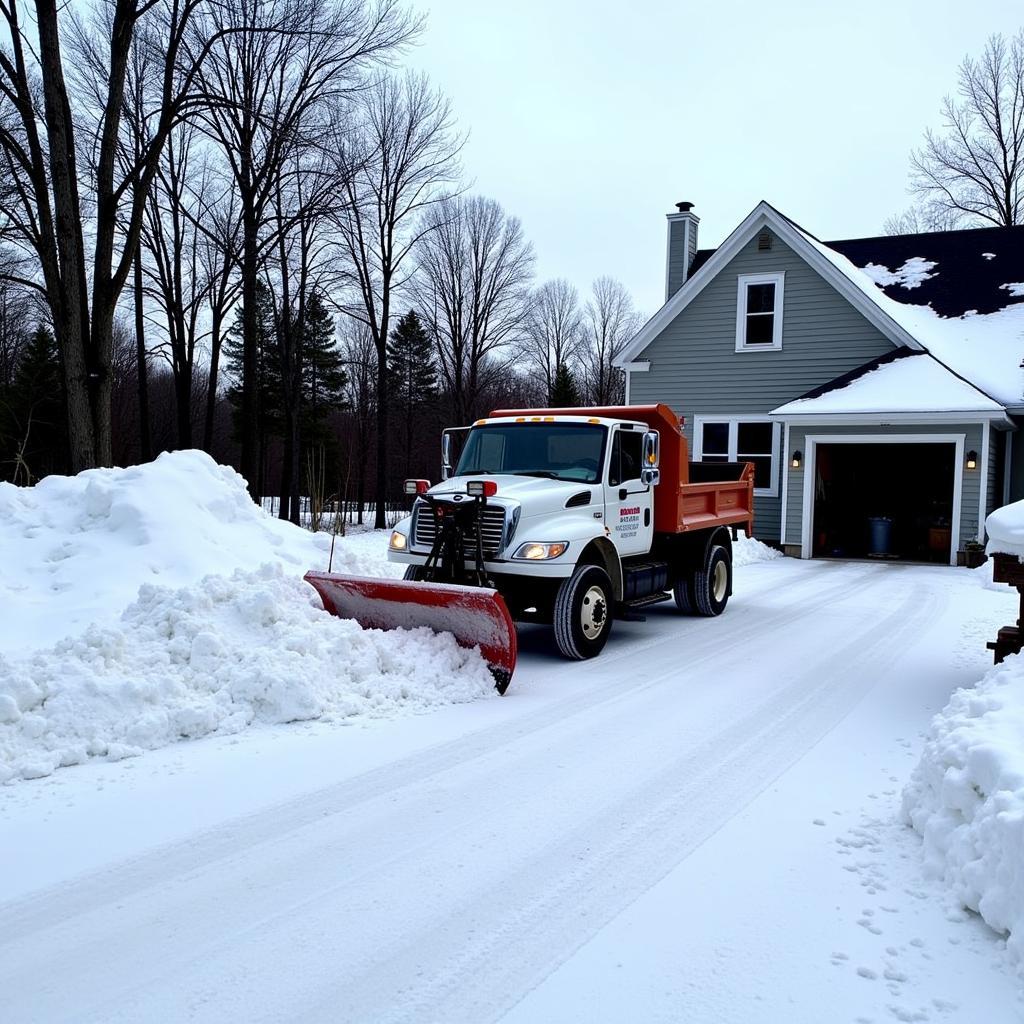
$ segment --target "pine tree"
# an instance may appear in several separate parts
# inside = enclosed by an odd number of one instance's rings
[[[387,349],[388,391],[394,406],[400,411],[403,427],[405,475],[409,475],[412,462],[413,439],[416,435],[416,426],[424,407],[436,400],[438,393],[437,368],[431,339],[415,311],[411,310],[400,318],[388,341]]]
[[[319,292],[314,291],[307,301],[305,311],[305,326],[303,340],[303,436],[311,443],[325,443],[327,431],[326,421],[330,413],[345,408],[348,376],[344,368],[344,361],[337,342],[334,321]]]
[[[258,322],[257,397],[259,428],[263,441],[268,435],[280,436],[283,429],[282,384],[277,343],[273,296],[265,282],[258,280],[256,289]],[[240,436],[242,396],[243,339],[244,310],[240,304],[235,311],[234,321],[223,343],[224,375],[231,383],[226,395],[233,408],[233,417],[236,437]]]
[[[11,386],[6,391],[0,411],[0,437],[3,441],[0,456],[7,465],[11,479],[18,483],[32,483],[46,474],[68,471],[67,430],[67,417],[63,370],[56,341],[50,329],[41,325],[31,336],[20,356]]]
[[[578,406],[580,402],[580,394],[572,372],[565,363],[560,363],[556,369],[549,398],[550,405],[557,408]]]
[[[303,452],[302,464],[307,494],[324,485],[331,489],[339,469],[341,452],[339,438],[329,423],[330,415],[347,407],[348,375],[344,368],[344,360],[338,345],[334,320],[319,292],[314,290],[306,300],[303,338],[301,436]]]

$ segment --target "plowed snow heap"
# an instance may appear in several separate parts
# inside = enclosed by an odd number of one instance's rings
[[[238,730],[251,723],[372,714],[472,699],[492,693],[492,680],[478,655],[423,629],[384,636],[326,614],[300,574],[311,567],[326,567],[329,539],[271,518],[250,500],[242,477],[199,452],[177,452],[128,470],[93,470],[74,477],[49,477],[30,489],[0,483],[0,780],[39,776],[92,756],[121,757],[188,737]],[[338,539],[334,566],[364,576],[394,573],[376,550],[386,542],[374,535],[371,544]]]

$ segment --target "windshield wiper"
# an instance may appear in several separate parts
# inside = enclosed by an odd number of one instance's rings
[[[544,470],[531,470],[529,471],[512,471],[509,475],[523,475],[554,479],[561,479],[558,474],[552,471]]]

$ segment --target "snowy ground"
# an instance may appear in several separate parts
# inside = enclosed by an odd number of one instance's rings
[[[915,763],[932,714],[988,666],[983,642],[1015,617],[1014,593],[985,589],[971,573],[941,568],[784,560],[741,566],[729,611],[718,620],[680,619],[662,605],[643,623],[620,624],[597,662],[571,664],[557,659],[547,630],[523,629],[520,666],[508,696],[440,708],[426,716],[253,727],[243,734],[182,743],[116,763],[95,761],[0,789],[0,990],[7,1021],[669,1021],[687,1024],[908,1020],[998,1024],[1024,1019],[1019,977],[1002,940],[924,875],[920,838],[899,822],[900,793]]]

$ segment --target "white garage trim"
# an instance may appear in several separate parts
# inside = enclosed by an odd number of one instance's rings
[[[987,422],[982,428],[982,448],[980,461],[976,470],[981,473],[979,491],[979,507],[977,541],[983,544],[985,540],[985,521],[987,517],[987,510],[990,466],[990,441],[991,425]]]
[[[806,435],[805,440],[806,448],[802,507],[801,558],[811,558],[813,549],[812,541],[817,444],[955,444],[953,495],[951,525],[950,564],[956,566],[956,556],[959,549],[965,436],[961,434],[920,434]]]

